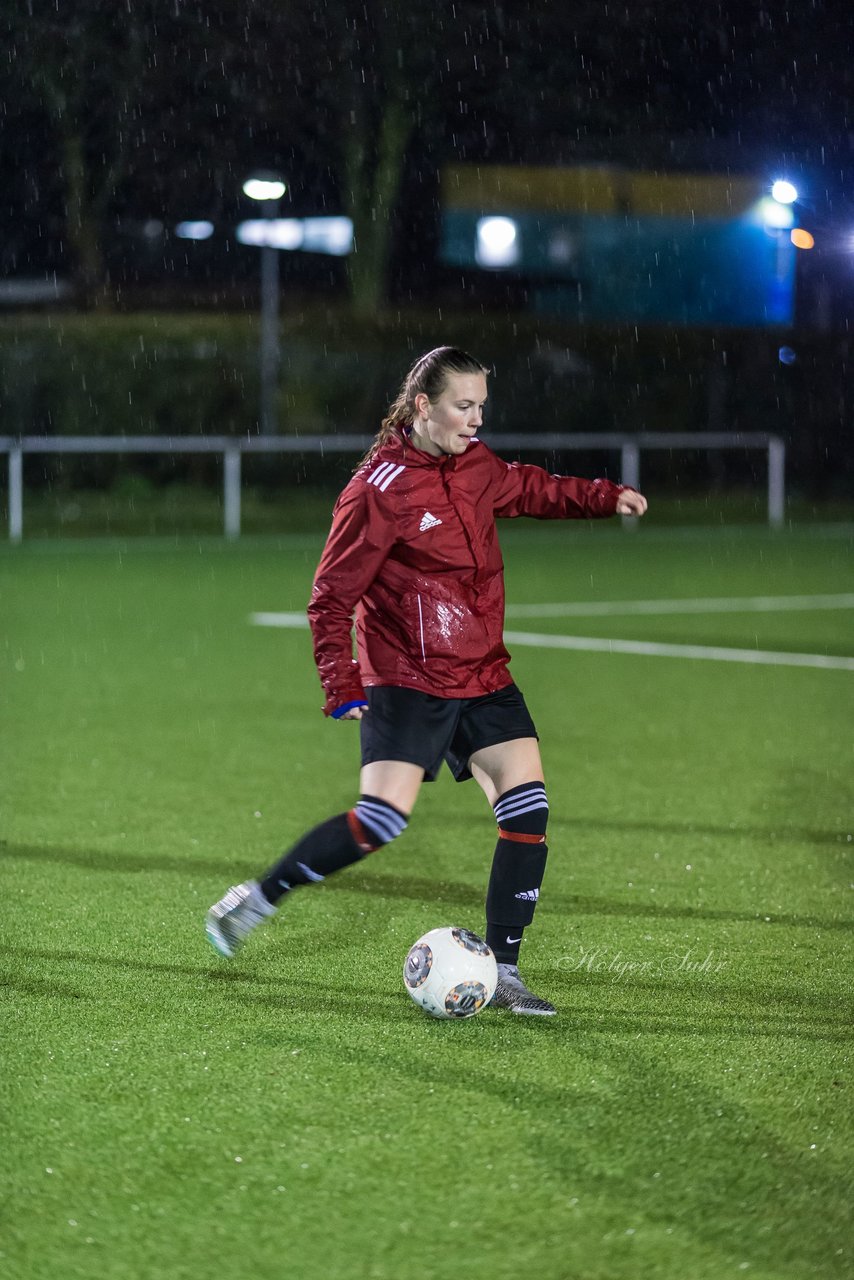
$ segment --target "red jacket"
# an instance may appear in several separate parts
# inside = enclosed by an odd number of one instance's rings
[[[613,516],[622,486],[609,482],[551,475],[539,467],[502,461],[475,437],[462,455],[431,456],[397,435],[354,475],[336,502],[331,530],[315,577],[308,615],[313,634],[315,658],[327,700],[323,711],[328,715],[349,702],[364,701],[364,687],[378,685],[404,686],[442,697],[471,697],[493,692],[511,683],[503,639],[504,605],[503,562],[495,523],[496,517],[580,518]],[[355,609],[358,663],[352,657],[351,626]]]

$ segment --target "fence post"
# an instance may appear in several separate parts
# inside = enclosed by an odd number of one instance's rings
[[[224,451],[224,533],[226,538],[233,539],[240,537],[241,519],[241,452],[238,445],[227,445]]]
[[[12,544],[18,544],[22,541],[23,529],[23,477],[22,472],[23,450],[19,445],[13,445],[9,451],[8,474],[8,513],[9,539]]]
[[[621,483],[640,492],[640,453],[639,446],[634,442],[623,442],[621,449]],[[623,528],[633,530],[637,528],[638,522],[635,517],[623,516],[621,522]]]
[[[768,445],[768,517],[770,528],[779,529],[784,528],[785,518],[785,442],[777,438],[770,438]]]

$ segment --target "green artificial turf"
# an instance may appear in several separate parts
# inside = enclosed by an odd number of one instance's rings
[[[481,931],[483,891],[494,838],[493,818],[476,786],[443,779],[423,791],[408,831],[395,845],[325,884],[303,891],[228,965],[204,942],[203,911],[232,883],[259,871],[308,826],[351,805],[357,793],[357,728],[323,721],[307,631],[250,627],[251,611],[302,609],[323,538],[309,535],[251,541],[29,543],[0,551],[0,854],[2,858],[2,1201],[0,1273],[23,1280],[208,1280],[208,1276],[382,1279],[466,1275],[481,1280],[699,1280],[846,1277],[852,1274],[851,940],[854,837],[854,672],[527,648],[516,649],[512,668],[539,724],[551,806],[549,875],[522,961],[529,982],[561,1008],[558,1018],[537,1022],[490,1010],[461,1023],[430,1021],[405,995],[399,975],[408,945],[429,928],[454,922]],[[760,529],[663,531],[515,523],[504,531],[511,603],[851,593],[852,528],[770,534]],[[513,619],[514,630],[854,656],[852,609],[789,612]]]

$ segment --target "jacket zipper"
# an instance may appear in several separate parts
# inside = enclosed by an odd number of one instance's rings
[[[426,663],[426,656],[424,640],[423,618],[421,600],[420,594],[417,595],[419,618],[420,637],[422,656],[422,660]]]

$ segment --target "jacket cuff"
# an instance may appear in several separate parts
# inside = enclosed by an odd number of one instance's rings
[[[324,710],[327,715],[336,720],[341,718],[349,711],[357,707],[363,707],[367,708],[368,702],[363,698],[346,702],[338,706],[334,710],[328,711]]]
[[[600,504],[599,510],[602,515],[609,516],[615,515],[617,503],[620,495],[628,486],[613,481],[602,479],[596,479],[593,483],[597,490]]]

